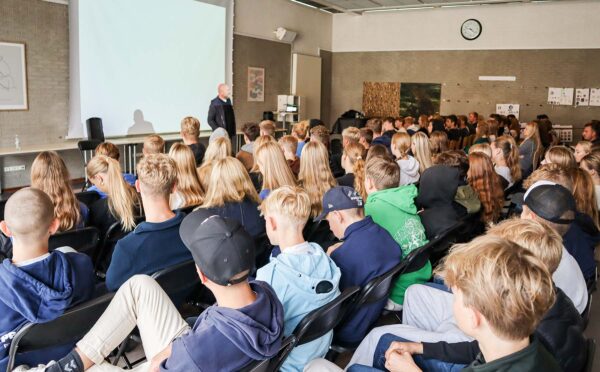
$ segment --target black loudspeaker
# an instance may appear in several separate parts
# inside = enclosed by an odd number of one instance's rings
[[[102,118],[93,117],[86,120],[88,139],[91,140],[98,140],[104,142],[105,139],[103,131]]]

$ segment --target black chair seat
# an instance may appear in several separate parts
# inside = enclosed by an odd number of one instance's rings
[[[83,191],[81,192],[75,193],[76,199],[89,207],[96,201],[100,199],[100,196],[97,192],[93,191]]]
[[[586,365],[584,369],[585,372],[592,372],[594,368],[593,369],[595,353],[596,345],[595,340],[591,338],[587,340],[587,360]]]
[[[82,229],[68,231],[52,235],[49,239],[49,250],[51,251],[61,247],[70,247],[81,253],[84,253],[93,258],[100,243],[100,233],[98,229],[94,227],[87,227]]]

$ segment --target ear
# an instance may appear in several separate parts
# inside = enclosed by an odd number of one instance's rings
[[[468,311],[468,317],[469,325],[471,329],[480,329],[486,320],[480,312],[469,307],[466,307],[466,311]]]
[[[135,184],[136,191],[139,193],[141,193],[141,190],[140,183],[139,179],[136,179]]]
[[[0,230],[5,236],[10,237],[12,236],[12,234],[9,229],[5,221],[3,220],[1,221],[0,222]]]
[[[206,277],[202,272],[198,266],[196,264],[196,270],[200,280],[203,285],[205,283],[207,278]]]
[[[365,189],[368,191],[374,190],[375,189],[373,180],[369,177],[365,177],[365,182],[364,180],[365,185]]]
[[[60,225],[60,222],[57,218],[53,219],[49,227],[49,234],[52,235],[56,233]]]
[[[176,192],[177,188],[177,182],[175,181],[171,190],[171,194],[172,193]]]

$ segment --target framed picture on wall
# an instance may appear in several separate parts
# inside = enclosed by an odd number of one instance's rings
[[[4,42],[0,41],[0,110],[28,110],[26,51],[25,44],[19,43]]]
[[[250,102],[264,102],[265,76],[265,69],[257,67],[248,67],[248,87],[247,100]]]

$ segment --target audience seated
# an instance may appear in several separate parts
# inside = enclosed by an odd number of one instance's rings
[[[106,275],[106,286],[109,291],[115,291],[130,278],[137,274],[152,274],[160,270],[191,259],[190,253],[185,247],[179,235],[179,228],[185,214],[180,211],[174,214],[169,205],[169,198],[174,189],[177,175],[175,162],[164,154],[151,154],[143,157],[137,165],[138,180],[136,182],[136,188],[140,193],[145,212],[145,221],[141,223],[129,234],[117,242]]]
[[[441,153],[446,151],[449,149],[448,144],[448,137],[446,131],[435,131],[430,134],[431,151],[432,157],[434,157]]]
[[[296,179],[285,158],[282,149],[275,141],[262,144],[255,149],[255,163],[262,177],[262,186],[259,196],[262,201],[268,196],[271,191],[285,185],[292,186],[296,186]]]
[[[596,198],[594,182],[590,174],[581,168],[577,167],[570,167],[566,169],[573,184],[573,194],[577,207],[577,211],[590,217],[596,227],[600,227],[598,223],[599,219],[598,206]]]
[[[580,164],[583,158],[588,155],[592,153],[592,146],[591,142],[587,141],[579,141],[575,147],[574,154],[577,164]]]
[[[244,144],[241,148],[236,155],[236,158],[241,161],[247,171],[250,172],[254,165],[254,160],[253,156],[255,144],[255,140],[259,137],[260,133],[260,128],[258,124],[254,123],[246,123],[242,126],[241,130],[244,136]]]
[[[592,153],[585,156],[580,160],[580,167],[589,174],[591,178],[594,185],[594,189],[596,198],[597,208],[600,209],[600,153]]]
[[[333,187],[337,186],[335,179],[328,165],[328,155],[326,147],[318,141],[311,141],[305,145],[302,154],[300,171],[298,179],[299,185],[305,190],[309,197],[311,208],[310,217],[314,218],[322,212],[322,198],[326,191]]]
[[[373,133],[372,129],[366,128],[361,128],[360,131],[360,136],[359,143],[366,149],[364,150],[369,150],[369,146],[370,147],[373,140]]]
[[[142,150],[143,155],[156,154],[165,152],[165,141],[161,136],[154,134],[145,137]]]
[[[309,132],[308,134],[309,125],[309,121],[305,120],[298,123],[294,124],[292,128],[291,135],[298,139],[298,144],[296,154],[296,156],[300,158],[302,150],[308,138]]]
[[[120,152],[117,146],[110,142],[103,142],[96,147],[95,151],[95,155],[104,155],[114,159],[118,162],[120,159]],[[132,186],[135,186],[136,175],[128,173],[123,173],[123,178],[125,182]],[[86,191],[93,191],[97,192],[100,196],[100,198],[106,198],[107,196],[104,192],[100,191],[95,185],[90,186],[92,187],[88,187]]]
[[[344,171],[341,165],[341,154],[333,154],[331,150],[330,136],[329,131],[324,125],[317,125],[310,130],[311,135],[310,137],[312,142],[319,142],[323,144],[327,150],[329,167],[334,177],[338,177],[343,175]]]
[[[261,210],[265,218],[267,234],[272,245],[278,245],[282,252],[276,257],[271,258],[270,264],[258,269],[256,279],[271,284],[284,308],[284,335],[289,336],[303,317],[313,310],[327,304],[339,295],[340,270],[318,244],[306,242],[301,233],[311,213],[311,201],[308,193],[297,187],[284,186],[271,192],[261,205]],[[280,371],[301,371],[310,360],[325,356],[332,339],[332,331],[322,337],[293,349],[283,365]],[[311,145],[316,143],[311,141],[303,150],[302,162],[305,161]]]
[[[228,136],[218,137],[214,141],[210,142],[205,155],[204,161],[201,166],[197,168],[198,177],[200,181],[203,190],[207,190],[209,180],[212,167],[213,160],[217,160],[225,158],[231,155],[231,142]]]
[[[399,132],[392,137],[391,149],[393,154],[400,169],[400,186],[412,184],[419,182],[420,175],[419,170],[420,167],[418,161],[408,153],[411,149],[411,139],[410,134]]]
[[[366,151],[364,147],[357,143],[350,143],[344,148],[341,161],[346,174],[343,176],[336,178],[337,185],[344,186],[353,187],[365,201],[366,197],[366,193],[364,189],[364,171]]]
[[[381,119],[371,119],[367,122],[366,127],[372,131],[372,138],[371,146],[379,144],[385,146],[387,150],[391,153],[391,136],[383,136],[383,123]]]
[[[196,166],[200,166],[203,160],[206,151],[206,147],[199,141],[200,129],[200,121],[194,117],[189,116],[182,119],[181,124],[181,128],[180,133],[184,144],[190,148],[194,156]]]
[[[189,147],[182,143],[174,143],[169,150],[169,157],[173,160],[176,167],[176,175],[175,190],[170,196],[170,207],[173,210],[200,205],[203,200],[204,192],[200,183],[196,169],[196,164],[193,152]]]
[[[289,167],[293,173],[296,178],[299,174],[300,162],[300,158],[296,154],[298,144],[298,140],[294,137],[290,135],[287,135],[280,138],[278,142],[284,154],[284,156]]]
[[[421,174],[428,168],[432,165],[432,161],[431,144],[428,137],[428,134],[422,131],[419,131],[411,137],[411,151],[413,156],[419,164],[419,173]]]
[[[403,122],[403,126],[411,136],[415,134],[416,132],[420,130],[420,126],[419,125],[414,123],[414,118],[410,116],[404,118]]]
[[[577,162],[575,157],[573,153],[570,149],[565,146],[552,146],[547,150],[544,158],[541,163],[542,165],[547,164],[557,164],[561,166],[566,168],[573,167],[577,167]]]
[[[504,202],[504,197],[503,188],[500,181],[500,176],[495,171],[491,159],[483,153],[475,152],[469,154],[469,169],[467,175],[467,179],[469,184],[478,195],[483,208],[481,219],[484,223],[493,223],[497,222],[501,214]]]
[[[396,132],[396,129],[394,124],[396,120],[392,117],[387,117],[383,119],[382,124],[382,135],[389,138],[391,141],[391,139]],[[405,131],[404,128],[401,128],[402,131]]]
[[[487,143],[488,145],[490,142],[490,137],[489,139],[490,131],[489,124],[483,121],[479,121],[474,124],[475,128],[475,138],[472,145]],[[469,153],[470,146],[465,147],[465,153]]]
[[[276,126],[274,122],[270,120],[264,120],[259,123],[260,130],[260,136],[270,136],[274,138],[275,134]]]
[[[597,148],[600,144],[600,122],[596,120],[592,120],[592,121],[585,124],[582,135],[583,139],[592,143],[592,148]]]
[[[230,157],[214,161],[207,192],[203,203],[200,209],[206,209],[212,214],[234,220],[241,224],[244,228],[252,237],[257,237],[265,233],[265,225],[264,218],[260,216],[258,206],[260,201],[258,196],[247,173],[244,169],[242,164],[237,159]]]
[[[385,229],[400,246],[403,258],[411,252],[427,243],[425,230],[418,215],[414,200],[418,192],[415,186],[411,185],[398,187],[400,175],[399,167],[395,162],[382,158],[377,157],[367,161],[365,169],[365,188],[368,196],[365,205],[365,214],[371,217],[373,221]],[[400,310],[404,300],[404,293],[410,284],[425,282],[430,279],[432,271],[431,265],[428,260],[424,266],[415,271],[400,276],[393,289],[386,308],[393,310]]]
[[[18,330],[27,323],[43,323],[51,321],[63,314],[67,309],[92,298],[95,286],[93,266],[90,257],[76,252],[70,247],[64,247],[48,253],[48,238],[58,230],[60,222],[54,215],[54,208],[51,198],[40,190],[33,188],[26,188],[18,191],[9,198],[4,208],[4,221],[0,222],[0,230],[13,240],[13,259],[5,259],[0,267],[0,355],[0,370],[6,370],[10,345]],[[16,365],[24,364],[34,366],[61,356],[72,347],[72,344],[31,353],[17,354]]]
[[[56,231],[60,232],[84,227],[89,218],[89,211],[87,206],[77,200],[73,191],[70,185],[70,177],[66,166],[62,158],[55,151],[44,151],[37,155],[31,167],[31,186],[45,192],[50,198],[54,207],[54,217],[60,222]],[[122,179],[120,173],[118,177]]]
[[[123,371],[105,361],[107,357],[137,326],[140,332],[143,348],[147,361],[136,369],[144,371],[189,371],[203,369],[214,371],[234,371],[241,370],[255,360],[263,360],[273,358],[280,350],[283,331],[283,307],[268,283],[257,281],[247,282],[248,275],[254,264],[254,247],[252,239],[237,222],[215,216],[208,215],[203,211],[196,211],[187,217],[182,224],[180,235],[195,262],[200,280],[215,296],[217,303],[204,311],[197,319],[192,327],[183,319],[167,295],[153,279],[143,275],[137,275],[126,282],[117,293],[107,309],[87,335],[77,344],[77,348],[56,363],[48,364],[47,372],[81,372],[98,364],[98,370]]]
[[[519,161],[522,173],[523,179],[529,176],[537,167],[540,161],[543,151],[538,126],[536,122],[529,122],[526,126],[524,132],[524,139],[519,148]]]
[[[492,160],[494,164],[494,169],[506,182],[507,186],[503,187],[506,189],[510,187],[521,179],[521,168],[519,162],[519,151],[513,137],[508,136],[500,136],[491,143],[492,155]]]
[[[481,144],[476,144],[471,146],[469,149],[469,154],[477,152],[482,153],[486,155],[491,159],[492,157],[492,150],[490,144],[486,143],[479,143]]]
[[[103,155],[97,155],[88,162],[86,170],[89,181],[108,196],[106,198],[98,200],[90,206],[90,224],[96,227],[100,230],[101,236],[105,235],[111,225],[119,221],[124,231],[131,231],[135,226],[135,217],[141,215],[140,201],[135,189],[125,182],[122,177],[119,163],[115,160]]]

